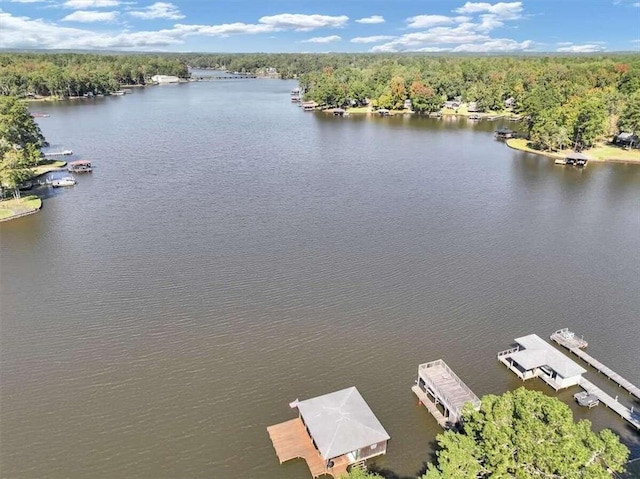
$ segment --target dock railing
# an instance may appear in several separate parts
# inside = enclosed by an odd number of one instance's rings
[[[437,360],[422,364],[418,367],[421,369],[428,369],[436,367],[442,367],[451,378],[455,380],[458,385],[464,390],[471,399],[470,401],[476,409],[480,407],[481,401],[473,392],[455,373],[442,359]],[[456,420],[461,417],[462,412],[462,408],[457,407],[453,407],[454,401],[431,381],[427,382],[425,381],[437,396],[440,402],[445,402],[452,410],[456,417]]]
[[[498,358],[499,359],[505,356],[507,356],[519,351],[520,351],[520,347],[518,346],[506,350],[500,351],[497,356]]]

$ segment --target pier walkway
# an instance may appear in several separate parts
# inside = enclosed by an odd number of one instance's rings
[[[445,429],[456,425],[460,420],[465,403],[470,403],[478,410],[480,406],[480,400],[471,390],[451,369],[442,359],[419,365],[418,370],[418,378],[412,389],[421,402],[434,417],[440,426]],[[443,412],[437,407],[438,403],[442,408]]]
[[[599,372],[603,374],[638,399],[640,399],[640,389],[629,381],[582,350],[587,346],[587,342],[583,339],[576,337],[574,333],[565,328],[553,333],[550,339],[564,347],[587,363]]]
[[[585,378],[581,377],[579,381],[579,385],[590,394],[597,396],[599,400],[640,431],[640,411],[636,411],[632,408],[630,409],[617,401],[617,396],[615,399],[601,389],[596,386]]]

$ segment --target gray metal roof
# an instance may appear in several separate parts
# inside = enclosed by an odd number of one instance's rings
[[[525,349],[512,354],[511,358],[528,371],[542,366],[547,366],[564,378],[572,377],[583,374],[586,370],[548,343],[535,334],[514,339],[515,341]]]
[[[328,460],[358,449],[390,439],[390,437],[355,387],[351,387],[346,389],[296,403],[299,411],[315,443],[324,459]]]
[[[579,160],[588,160],[588,157],[585,155],[581,153],[577,152],[572,152],[568,154],[567,154],[566,158],[568,159]]]

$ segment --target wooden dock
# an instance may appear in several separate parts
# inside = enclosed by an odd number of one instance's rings
[[[581,377],[579,383],[580,386],[588,393],[597,396],[600,401],[628,422],[638,430],[640,431],[640,412],[636,411],[632,408],[630,409],[617,401],[617,396],[615,399],[601,389],[596,386],[585,378]]]
[[[418,370],[418,377],[412,389],[421,402],[434,417],[441,427],[446,428],[455,426],[460,420],[464,406],[470,402],[477,410],[480,406],[480,400],[471,390],[453,371],[442,359],[419,365]],[[443,412],[438,408],[438,404],[442,406]]]
[[[629,381],[582,350],[587,346],[587,342],[581,338],[577,338],[574,333],[565,328],[557,331],[551,335],[551,340],[564,347],[587,363],[599,372],[616,383],[622,388],[638,399],[640,399],[640,389]]]
[[[267,428],[270,437],[279,460],[281,464],[289,460],[297,458],[301,458],[305,460],[313,477],[315,478],[324,475],[330,475],[337,479],[342,475],[346,473],[349,462],[347,457],[343,456],[333,459],[333,467],[328,468],[319,452],[315,447],[301,419],[297,418]]]

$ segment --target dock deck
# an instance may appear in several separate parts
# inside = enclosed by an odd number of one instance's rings
[[[603,403],[632,425],[638,430],[640,430],[640,412],[628,408],[617,401],[617,396],[615,399],[601,389],[596,386],[585,378],[581,377],[579,383],[579,384],[586,392],[595,396]]]
[[[346,473],[349,462],[347,457],[343,456],[333,459],[334,464],[332,468],[327,468],[323,459],[318,451],[314,446],[312,441],[301,419],[297,418],[266,428],[270,437],[279,460],[281,464],[292,459],[301,458],[305,460],[313,477],[315,478],[324,475],[330,475],[337,479],[342,475]]]
[[[580,358],[595,369],[616,383],[622,388],[638,399],[640,399],[640,389],[629,381],[582,350],[588,343],[580,338],[576,338],[574,333],[565,328],[557,331],[551,335],[551,340],[562,346]]]
[[[439,425],[444,428],[453,426],[460,420],[465,403],[471,403],[476,409],[480,407],[480,400],[473,392],[453,371],[442,359],[430,362],[419,365],[417,383],[412,389],[419,399],[436,419]],[[443,407],[444,413],[437,408],[438,403]]]

